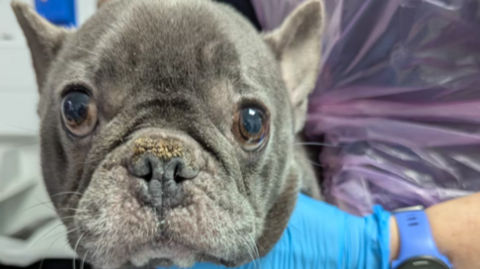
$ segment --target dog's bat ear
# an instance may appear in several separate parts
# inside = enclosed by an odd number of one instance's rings
[[[27,4],[12,0],[11,5],[20,26],[26,38],[27,43],[29,47],[39,89],[41,91],[48,71],[51,63],[55,58],[62,45],[66,35],[67,35],[69,30],[55,26],[39,15]]]
[[[290,93],[290,97],[292,104],[295,109],[295,131],[300,131],[303,127],[306,115],[308,95],[312,92],[315,87],[319,69],[321,52],[321,41],[324,25],[324,7],[321,0],[311,0],[303,3],[292,12],[278,29],[263,35],[265,41],[270,47],[280,64],[282,75],[285,83]]]
[[[97,3],[97,9],[101,7],[101,6],[107,2],[111,1],[109,0],[98,0]]]

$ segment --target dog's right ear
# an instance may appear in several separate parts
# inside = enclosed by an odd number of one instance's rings
[[[11,5],[20,26],[26,38],[30,51],[38,85],[39,90],[40,92],[45,81],[46,75],[52,62],[55,58],[62,45],[65,38],[68,33],[68,30],[56,26],[52,24],[38,14],[27,4],[12,0]]]

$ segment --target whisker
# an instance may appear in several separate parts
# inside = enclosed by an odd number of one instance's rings
[[[315,142],[295,142],[292,144],[300,146],[302,145],[309,146],[318,146],[335,147],[340,147],[332,144],[321,143]]]
[[[69,211],[80,212],[88,212],[88,210],[87,209],[73,208],[59,208],[58,211],[64,210],[66,211],[71,210]]]
[[[257,245],[253,237],[249,234],[248,236],[249,236],[252,242],[256,256],[259,261],[260,267],[259,265],[260,269],[261,269],[261,266],[260,257]]]
[[[80,50],[89,54],[96,57],[98,57],[100,56],[96,53],[95,53],[92,51],[87,50],[83,48],[77,46],[75,49]]]
[[[85,234],[84,232],[79,238],[77,241],[76,245],[75,246],[75,253],[77,253],[78,247],[80,242],[82,238]],[[76,269],[75,256],[73,259],[73,269]]]
[[[239,239],[244,242],[245,245],[248,253],[250,257],[251,258],[255,269],[257,268],[256,261],[256,260],[253,253],[254,252],[252,247],[250,245],[249,241],[244,239],[243,238],[239,236]]]
[[[326,167],[325,165],[321,165],[320,163],[313,161],[308,158],[304,156],[299,155],[299,157],[300,157],[312,165],[319,167]]]
[[[42,258],[42,260],[39,266],[39,269],[42,269],[45,258],[46,257]],[[53,246],[53,245],[52,244],[52,246]],[[48,253],[48,250],[47,251]]]
[[[252,246],[248,243],[248,242],[247,240],[247,244],[249,248],[249,255],[251,256],[254,267],[256,269],[258,268],[257,263],[257,259],[256,261],[254,250]]]
[[[23,213],[26,213],[26,211],[30,210],[39,206],[51,204],[53,203],[50,201],[45,201],[47,202],[42,202],[40,203],[29,207],[24,210]],[[50,208],[55,211],[55,208],[50,206],[47,206]]]
[[[47,250],[47,254],[48,252],[55,243],[56,242],[61,238],[62,238],[62,235],[61,235],[57,237],[50,245]],[[39,266],[39,269],[42,269],[44,261],[45,261],[45,257],[44,257],[41,262]],[[68,240],[67,241],[68,243]]]
[[[250,243],[250,240],[244,239],[240,236],[239,236],[237,232],[237,235],[241,241],[244,241],[247,248],[248,253],[251,258],[253,262],[254,268],[257,268],[257,262],[255,256],[256,256],[259,258],[258,250],[252,236],[249,233],[248,236],[252,241]],[[245,204],[250,205],[246,197],[243,197],[243,199],[239,205],[239,206],[243,206]],[[251,244],[252,242],[253,244],[253,245]],[[260,267],[261,269],[261,264]]]
[[[66,191],[68,192],[61,192],[50,196],[53,197],[54,197],[62,195],[66,195],[70,194],[75,195],[73,194],[78,195],[82,195],[82,193],[78,192],[72,192]]]
[[[49,230],[39,238],[35,240],[32,244],[27,250],[30,250],[30,247],[34,246],[36,244],[47,235],[50,233],[54,230],[61,226],[63,226],[63,223],[59,223],[61,224],[56,225]]]
[[[49,206],[47,205],[50,204],[51,206],[52,202],[50,201],[45,201],[47,202],[42,202],[38,204],[32,206],[25,209],[22,213],[24,213],[29,210],[30,210],[39,206],[45,205],[47,206],[54,211],[71,210],[77,212],[84,212],[88,211],[84,209],[72,208],[63,208],[55,209],[55,207]]]
[[[84,269],[85,263],[86,258],[88,254],[88,250],[85,254],[83,260],[82,258],[81,269]]]
[[[78,228],[74,228],[76,229],[67,230],[67,232],[66,232],[63,234],[64,233],[59,233],[51,236],[47,238],[44,239],[47,240],[48,240],[56,236],[63,235],[65,235],[66,236],[71,233],[76,231],[80,229]]]
[[[8,123],[1,121],[0,120],[0,124],[4,125],[8,127],[15,128],[21,130],[30,132],[32,134],[38,134],[38,131],[32,130],[33,129],[28,129],[23,127],[17,126],[13,124]]]
[[[11,149],[19,149],[25,147],[29,147],[35,145],[39,145],[39,142],[37,141],[29,143],[15,144],[14,144],[8,147]]]

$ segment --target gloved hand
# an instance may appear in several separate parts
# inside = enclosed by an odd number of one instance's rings
[[[335,207],[324,202],[319,202],[301,194],[299,198],[286,230],[281,239],[268,255],[261,259],[239,267],[239,269],[311,269],[389,269],[389,243],[390,239],[389,224],[390,213],[378,206],[374,207],[374,214],[362,218],[348,214]],[[200,263],[195,265],[192,269],[218,269],[226,267],[210,264]]]

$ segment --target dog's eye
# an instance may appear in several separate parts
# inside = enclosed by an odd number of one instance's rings
[[[67,128],[73,135],[80,137],[85,136],[91,133],[95,127],[97,122],[97,108],[93,99],[90,95],[85,92],[81,90],[75,90],[70,92],[64,97],[62,105],[62,112],[64,121]]]
[[[251,151],[259,149],[264,143],[268,134],[268,119],[264,112],[260,109],[255,107],[244,107],[239,111],[234,124],[234,133],[236,134],[237,138],[242,145],[244,149]]]

